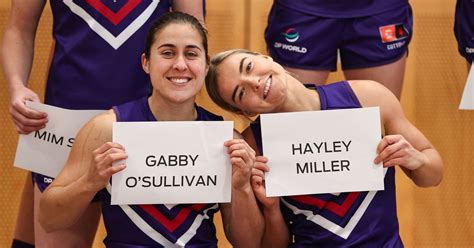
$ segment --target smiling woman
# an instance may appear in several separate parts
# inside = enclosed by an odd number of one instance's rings
[[[416,185],[424,187],[435,186],[441,182],[443,171],[443,163],[437,151],[424,135],[406,119],[397,98],[388,89],[376,82],[367,80],[351,81],[344,81],[322,86],[304,85],[269,57],[244,50],[229,50],[216,55],[211,61],[209,72],[206,79],[206,86],[212,99],[223,108],[246,115],[269,113],[308,111],[370,107],[380,107],[382,131],[385,135],[376,148],[377,154],[372,163],[377,164],[382,163],[387,168],[384,181],[385,191],[330,194],[316,194],[305,196],[293,196],[277,198],[265,196],[264,172],[268,172],[270,168],[266,164],[266,158],[258,157],[252,179],[254,193],[262,204],[265,227],[262,247],[285,247],[289,246],[322,247],[370,246],[377,247],[404,247],[399,235],[395,196],[395,166],[399,166]],[[349,160],[334,160],[321,163],[311,162],[296,165],[299,173],[343,172],[351,170]],[[331,152],[342,152],[349,149],[350,141],[337,141],[328,145],[326,142],[293,146],[293,152],[319,152],[321,148]],[[247,141],[257,150],[262,152],[262,144],[260,120],[258,117],[244,133]],[[289,122],[288,129],[298,128],[298,123]],[[343,214],[333,209],[342,206]]]
[[[173,247],[177,246],[216,247],[217,242],[213,217],[220,207],[227,237],[235,247],[258,247],[263,230],[263,224],[258,217],[259,213],[257,203],[250,186],[251,167],[255,158],[255,153],[243,139],[233,139],[225,143],[232,167],[232,202],[224,204],[179,204],[170,209],[161,204],[147,205],[111,205],[110,192],[104,189],[109,185],[112,175],[125,169],[128,156],[123,146],[112,142],[112,127],[114,122],[141,121],[218,121],[223,119],[196,105],[195,100],[198,93],[202,88],[207,66],[208,53],[206,32],[197,19],[184,13],[174,12],[163,16],[154,23],[147,35],[145,52],[141,57],[143,69],[150,77],[152,88],[152,94],[115,107],[107,113],[97,116],[84,126],[77,136],[67,163],[59,175],[43,193],[40,204],[39,221],[49,233],[72,225],[79,219],[94,197],[100,198],[107,236],[104,242],[107,247]],[[127,178],[127,187],[177,187],[186,186],[203,187],[216,184],[216,175],[197,175],[173,176],[159,176],[131,177]],[[198,159],[197,155],[171,155],[167,156],[147,156],[147,166],[173,166],[192,165]],[[177,213],[188,213],[178,218]]]

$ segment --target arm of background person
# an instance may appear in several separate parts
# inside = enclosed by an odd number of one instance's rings
[[[81,129],[76,138],[69,157],[64,168],[53,182],[43,193],[40,201],[39,220],[40,224],[49,232],[69,227],[75,223],[89,206],[96,193],[105,187],[109,182],[110,177],[115,173],[124,169],[125,165],[123,164],[112,166],[112,163],[126,158],[127,156],[122,146],[112,142],[112,126],[115,119],[115,114],[110,111],[94,118],[90,121]]]
[[[31,70],[33,61],[35,36],[40,17],[45,5],[46,0],[12,0],[11,9],[9,20],[5,28],[2,50],[2,61],[4,76],[8,85],[10,96],[10,112],[18,132],[24,134],[43,128],[47,121],[47,114],[26,107],[25,102],[28,100],[38,102],[40,101],[38,95],[26,87]]]
[[[248,248],[253,247],[260,248],[260,242],[263,232],[264,225],[263,218],[260,211],[250,183],[251,170],[255,161],[255,153],[252,149],[241,137],[237,132],[234,132],[234,139],[225,143],[228,148],[230,159],[232,166],[232,195],[230,204],[221,204],[221,210],[224,228],[227,237],[234,247],[243,247]]]
[[[383,161],[384,167],[399,165],[415,184],[421,187],[437,186],[441,181],[443,174],[443,162],[439,153],[429,141],[405,116],[398,100],[391,92],[380,84],[372,81],[351,81],[350,83],[361,103],[364,107],[379,106],[381,114],[381,120],[385,134],[382,140],[377,147],[377,156],[374,162],[377,163]]]
[[[202,0],[172,0],[172,5],[173,11],[177,11],[186,13],[191,15],[195,17],[201,24],[205,26],[204,9],[204,1]]]
[[[266,197],[266,192],[264,178],[264,173],[269,171],[270,169],[266,164],[268,158],[261,156],[257,156],[255,165],[252,172],[251,182],[254,193],[262,207],[262,209],[265,225],[264,232],[261,243],[261,248],[269,248],[288,247],[290,240],[290,236],[289,231],[280,209],[280,197]],[[244,130],[242,134],[244,138],[255,151],[259,154],[254,135],[250,127]]]

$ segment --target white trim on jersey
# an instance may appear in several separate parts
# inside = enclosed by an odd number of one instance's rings
[[[208,212],[209,210],[219,208],[217,203],[210,207],[205,209],[203,215],[199,214],[196,217],[193,223],[185,233],[174,243],[172,243],[166,238],[152,227],[128,205],[119,205],[132,222],[145,234],[155,241],[159,244],[165,247],[184,247],[195,234],[204,219],[209,219]],[[106,188],[110,195],[111,192],[111,187],[110,182]]]
[[[311,221],[318,225],[335,234],[342,238],[347,239],[364,214],[377,192],[378,191],[369,191],[359,207],[349,221],[345,227],[341,227],[333,222],[318,214],[314,215],[311,211],[299,209],[299,208],[289,203],[282,198],[281,199],[284,204],[296,215],[301,214],[305,215],[307,220]],[[387,168],[384,168],[384,178],[387,172]]]
[[[82,8],[71,0],[62,0],[71,10],[74,13],[83,19],[93,31],[94,31],[116,50],[132,36],[150,17],[156,8],[160,1],[161,0],[152,0],[152,3],[131,23],[117,36],[115,36],[111,33]]]

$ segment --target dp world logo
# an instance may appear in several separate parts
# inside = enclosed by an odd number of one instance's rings
[[[283,33],[282,34],[288,42],[292,43],[298,40],[299,38],[299,33],[294,29],[296,28],[289,28]]]

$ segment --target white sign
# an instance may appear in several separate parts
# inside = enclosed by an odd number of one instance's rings
[[[471,67],[465,86],[463,94],[461,100],[460,104],[459,109],[464,110],[474,110],[474,66],[471,65]]]
[[[229,121],[187,121],[183,122],[115,122],[113,128],[113,140],[125,147],[128,157],[125,163],[127,167],[123,171],[113,175],[112,180],[112,204],[162,204],[230,202],[231,193],[231,164],[224,142],[233,138],[233,123]]]
[[[264,155],[268,157],[270,170],[265,176],[267,196],[280,196],[345,192],[379,190],[384,190],[383,166],[372,163],[376,156],[376,148],[381,139],[379,107],[342,110],[313,111],[271,114],[261,114],[261,124]]]
[[[26,104],[29,108],[48,113],[48,122],[45,128],[32,132],[27,135],[20,135],[14,163],[14,166],[51,177],[56,177],[63,167],[66,162],[76,135],[84,124],[97,115],[106,111],[103,110],[70,110],[39,103],[26,101]]]

